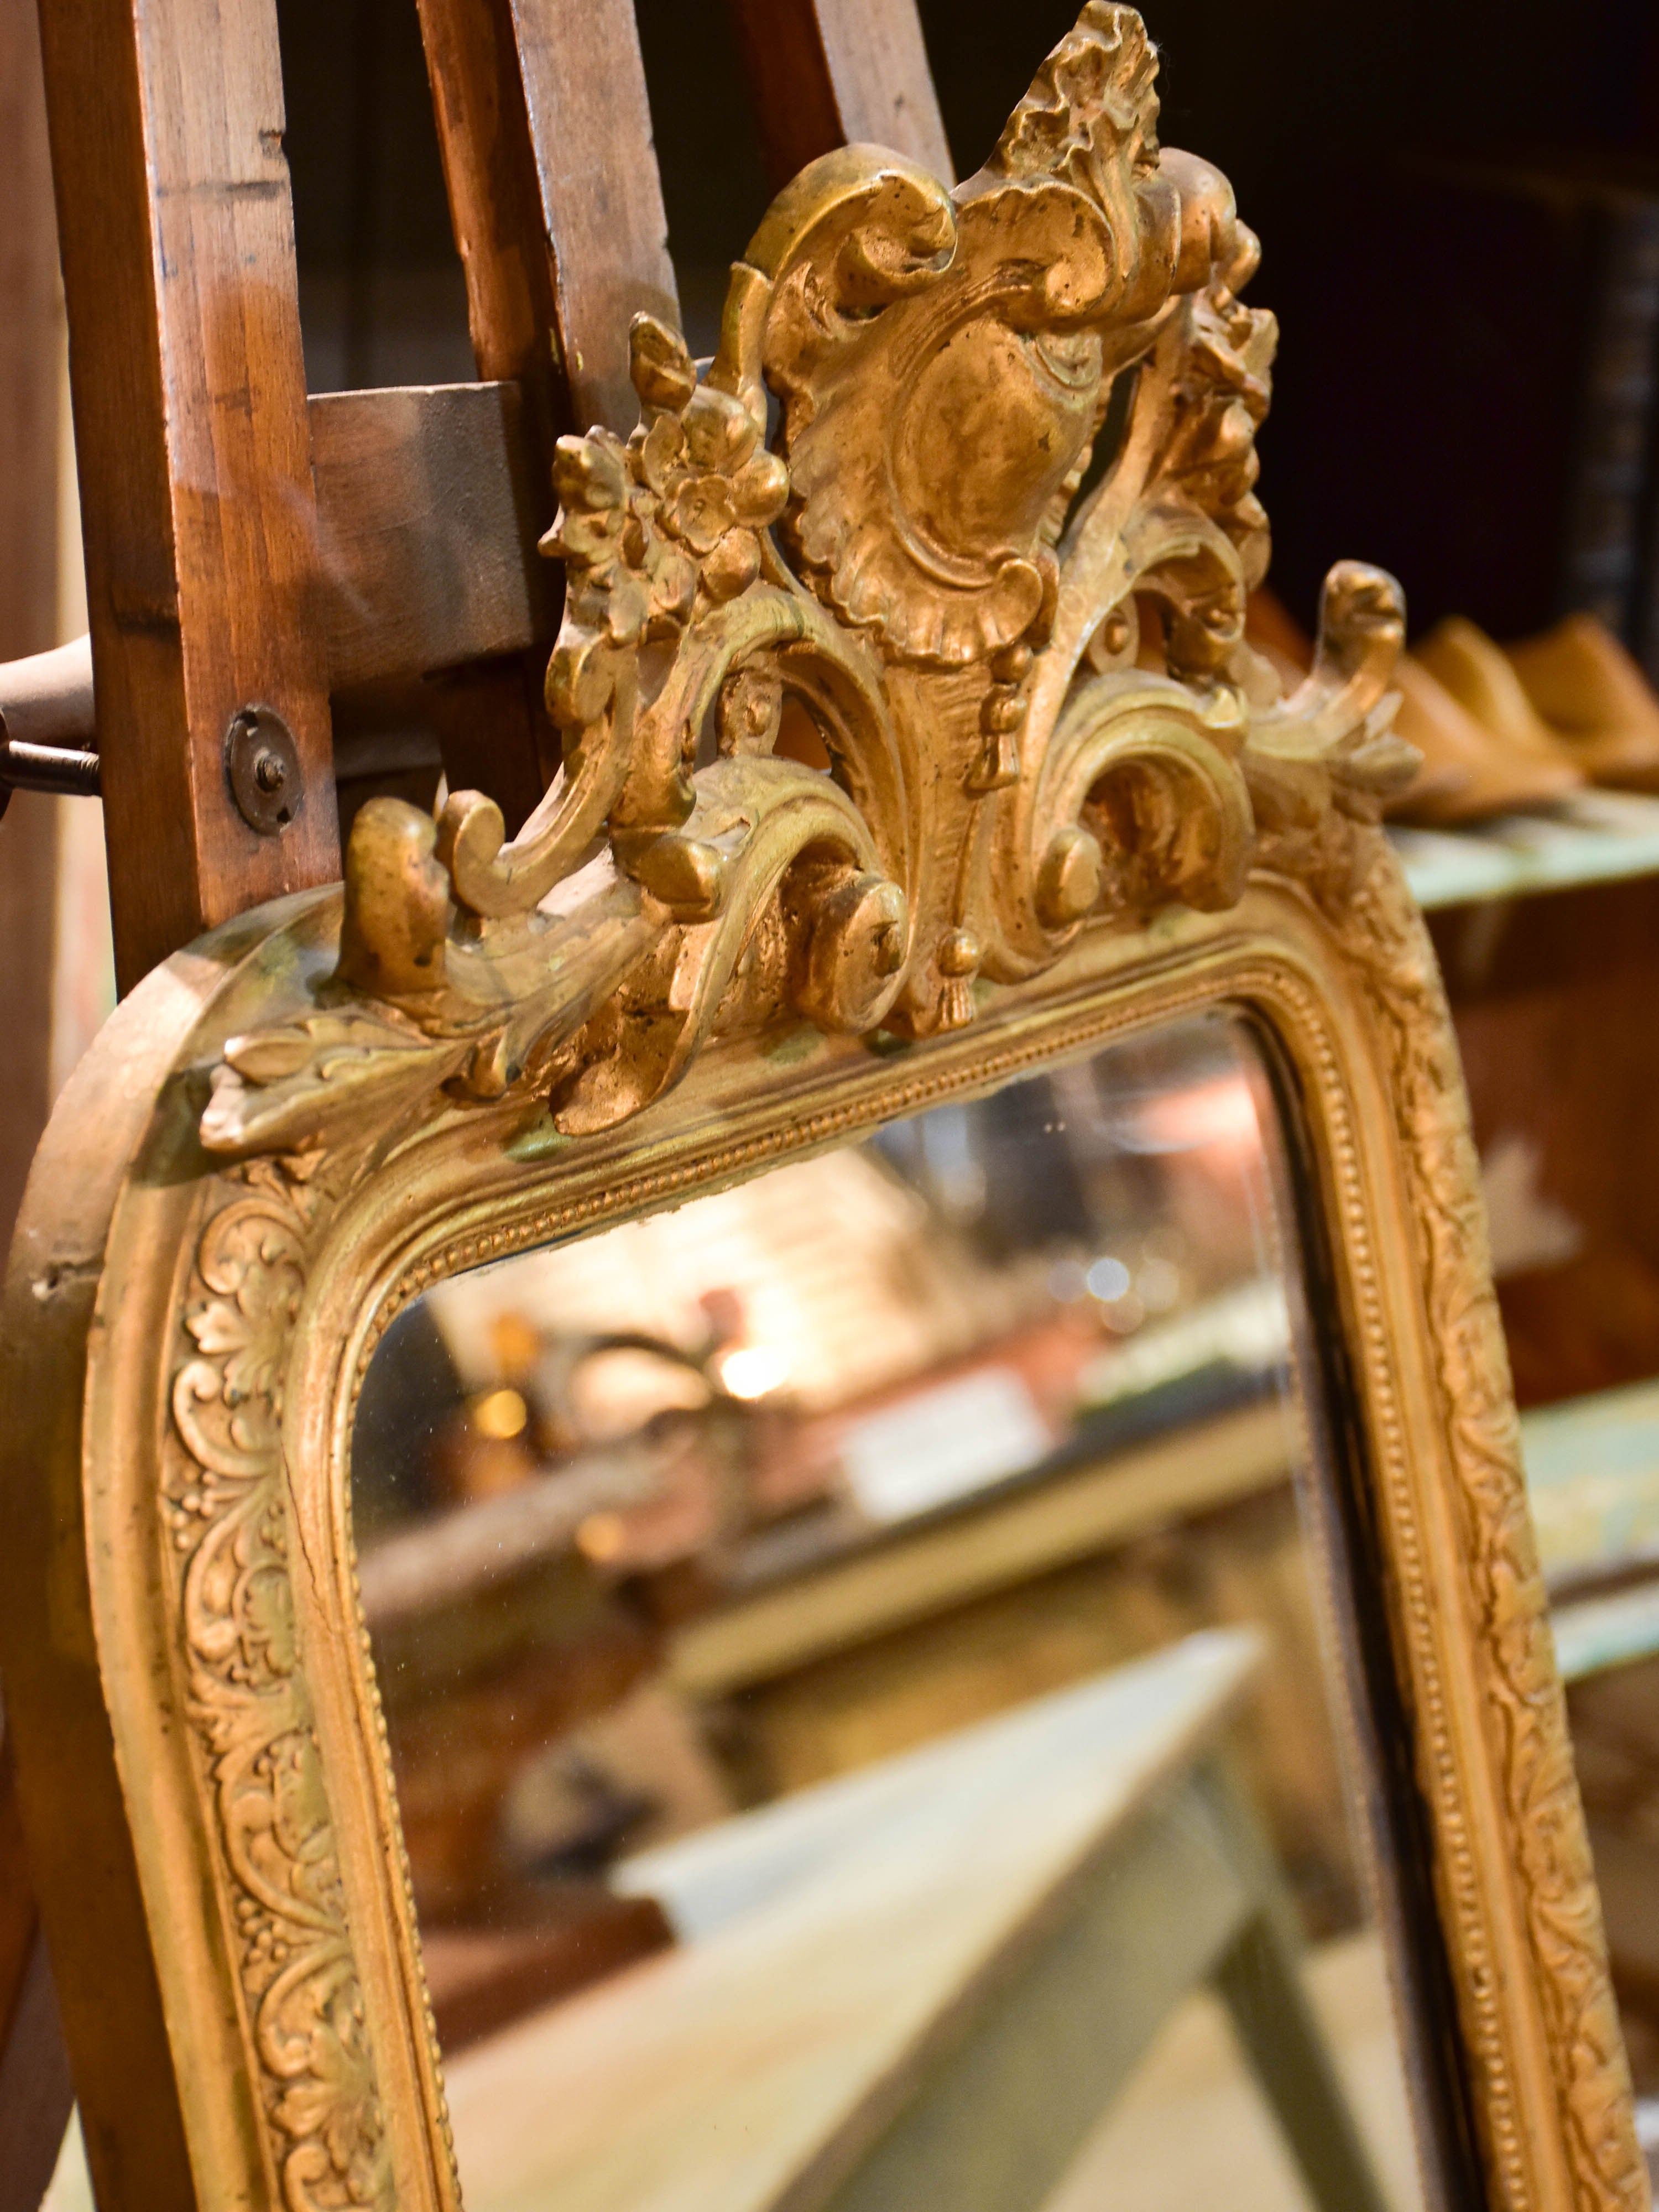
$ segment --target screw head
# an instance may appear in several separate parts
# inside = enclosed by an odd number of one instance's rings
[[[276,711],[261,704],[240,708],[227,731],[225,757],[227,775],[232,797],[244,820],[261,836],[278,836],[294,820],[303,796],[303,784],[297,749],[291,732]]]

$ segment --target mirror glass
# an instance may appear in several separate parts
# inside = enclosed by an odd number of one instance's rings
[[[351,1483],[362,1582],[468,2212],[747,2212],[865,2208],[1413,2212],[1444,2200],[1416,2148],[1419,2058],[1393,1990],[1407,1954],[1390,1859],[1359,1817],[1382,1796],[1353,1678],[1322,1411],[1294,1381],[1311,1368],[1267,1080],[1248,1031],[1217,1015],[1122,1043],[662,1212],[441,1284],[396,1320],[368,1372],[356,1419]]]

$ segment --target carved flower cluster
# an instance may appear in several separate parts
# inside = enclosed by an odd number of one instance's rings
[[[542,550],[566,560],[570,613],[583,636],[562,642],[549,674],[549,707],[566,724],[585,723],[596,711],[586,678],[595,646],[624,649],[678,635],[690,620],[700,592],[716,604],[734,599],[757,580],[761,569],[760,533],[782,514],[789,485],[785,463],[761,446],[761,426],[739,398],[701,383],[678,334],[643,314],[631,330],[632,376],[644,418],[626,442],[604,428],[559,441],[554,473],[562,508]]]

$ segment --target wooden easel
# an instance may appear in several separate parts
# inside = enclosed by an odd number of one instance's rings
[[[549,460],[555,437],[601,421],[625,432],[635,419],[626,334],[636,310],[678,316],[638,35],[630,0],[421,0],[420,16],[480,381],[472,386],[306,395],[275,0],[40,0],[41,45],[71,357],[72,400],[88,592],[91,651],[0,673],[10,739],[39,747],[8,780],[103,793],[118,978],[124,990],[200,933],[265,900],[339,877],[333,704],[357,691],[448,674],[444,762],[452,786],[486,789],[514,823],[534,805],[557,754],[538,696],[558,613],[556,580],[534,548],[555,513]],[[877,141],[949,175],[948,152],[913,0],[732,0],[774,183],[839,142]],[[22,1861],[9,1767],[0,1749],[0,2212],[33,2212],[62,2140],[70,2096],[49,1970]],[[2,58],[15,85],[35,63],[9,36]],[[8,160],[22,176],[32,149],[21,127],[7,132]],[[50,644],[25,623],[12,652]],[[18,447],[49,468],[44,441]]]
[[[480,384],[306,397],[275,15],[269,0],[244,0],[228,17],[199,0],[169,0],[138,36],[125,0],[99,0],[92,15],[45,0],[40,15],[72,349],[72,389],[88,583],[94,717],[81,679],[64,678],[56,734],[82,741],[95,726],[101,788],[120,833],[110,841],[111,895],[123,988],[203,930],[268,898],[338,877],[331,704],[362,690],[461,672],[466,707],[446,718],[450,782],[488,789],[512,819],[527,811],[545,784],[550,739],[537,696],[558,605],[534,540],[553,518],[549,456],[556,435],[599,422],[632,427],[626,331],[639,309],[678,316],[636,26],[624,2],[424,0],[420,12]],[[878,140],[945,173],[949,160],[915,10],[907,0],[739,0],[735,9],[775,178],[848,137]],[[269,806],[236,801],[230,732],[257,706],[267,713]]]

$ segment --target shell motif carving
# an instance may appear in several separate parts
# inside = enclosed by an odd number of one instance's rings
[[[1237,898],[1261,838],[1337,808],[1370,817],[1413,761],[1389,729],[1389,672],[1402,633],[1398,589],[1376,570],[1334,571],[1315,673],[1291,699],[1243,639],[1244,599],[1267,564],[1267,522],[1253,489],[1275,326],[1238,297],[1258,258],[1224,178],[1156,139],[1155,55],[1133,9],[1090,0],[977,173],[954,190],[879,148],[846,147],[813,163],[776,198],[731,277],[717,355],[701,374],[676,331],[641,317],[631,333],[639,424],[559,441],[557,521],[544,549],[565,564],[567,608],[546,681],[564,765],[540,805],[511,842],[491,799],[458,792],[434,823],[398,801],[372,801],[354,825],[337,970],[307,1018],[229,1047],[202,1129],[210,1148],[242,1155],[314,1141],[369,1090],[487,1100],[518,1092],[571,1135],[613,1123],[664,1094],[710,1036],[803,1018],[827,1030],[917,1036],[973,1020],[979,987],[1039,972],[1083,926],[1135,927],[1170,902],[1222,909]]]

